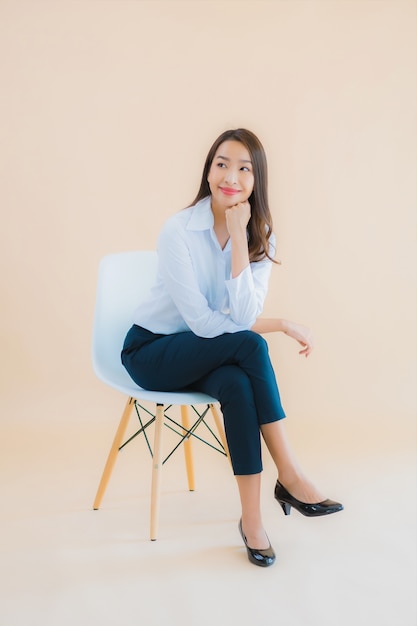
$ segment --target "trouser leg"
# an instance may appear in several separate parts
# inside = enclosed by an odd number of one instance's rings
[[[194,384],[192,388],[208,394],[219,400],[224,420],[225,431],[234,474],[240,475],[255,474],[262,471],[260,431],[252,386],[249,377],[240,367],[233,365],[227,365],[217,368]]]
[[[139,341],[139,348],[135,340],[135,334],[138,327],[134,326],[128,333],[122,355],[122,361],[133,380],[139,385],[149,390],[174,391],[188,387],[222,365],[238,365],[247,374],[252,384],[259,423],[267,423],[285,417],[280,398],[275,376],[269,356],[267,343],[262,336],[251,331],[244,331],[236,333],[224,334],[214,338],[201,338],[189,332],[161,336],[153,335],[154,339],[143,345]]]
[[[165,391],[175,391],[188,388],[204,390],[221,402],[230,452],[235,473],[252,474],[261,470],[259,426],[286,417],[280,401],[279,393],[266,342],[260,335],[249,331],[223,335],[210,339],[198,337],[190,332],[164,336],[153,336],[149,333],[148,342],[143,345],[144,337],[141,329],[133,327],[127,336],[121,360],[134,381],[144,388]]]

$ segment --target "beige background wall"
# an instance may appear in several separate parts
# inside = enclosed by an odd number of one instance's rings
[[[90,344],[97,266],[102,255],[111,252],[155,246],[157,234],[165,218],[190,202],[195,195],[205,155],[213,139],[226,128],[244,126],[256,132],[265,145],[270,165],[270,195],[282,266],[274,270],[266,313],[293,318],[314,327],[318,348],[308,361],[298,358],[295,344],[280,335],[269,339],[287,411],[306,423],[313,416],[318,427],[331,420],[346,425],[352,419],[372,438],[381,418],[389,425],[394,419],[398,436],[413,423],[416,407],[416,278],[415,271],[416,145],[416,2],[407,0],[135,1],[16,1],[0,0],[1,171],[1,385],[3,398],[10,399],[22,385],[31,397],[69,397],[76,408],[86,394],[107,393],[91,372]],[[44,401],[45,410],[53,413],[55,404]]]

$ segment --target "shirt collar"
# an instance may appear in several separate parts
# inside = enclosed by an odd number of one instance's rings
[[[208,230],[212,228],[214,223],[214,217],[211,208],[211,197],[207,196],[201,200],[193,206],[190,218],[186,227],[188,231],[189,230],[193,230],[197,231],[202,230]]]

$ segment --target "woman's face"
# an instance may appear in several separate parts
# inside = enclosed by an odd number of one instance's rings
[[[232,140],[228,140],[221,144],[215,154],[207,177],[212,197],[212,206],[213,210],[220,208],[227,208],[247,200],[250,196],[254,187],[254,180],[253,167],[249,153],[245,146],[238,141]]]

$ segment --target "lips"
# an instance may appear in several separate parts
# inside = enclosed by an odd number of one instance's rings
[[[220,187],[220,191],[221,190],[223,194],[230,196],[240,193],[240,190],[236,190],[236,189],[224,187]]]

